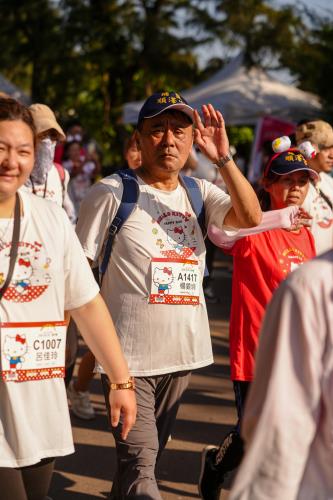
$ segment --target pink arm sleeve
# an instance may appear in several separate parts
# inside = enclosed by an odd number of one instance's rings
[[[220,229],[213,225],[209,225],[208,230],[208,237],[216,246],[227,249],[231,248],[237,240],[249,236],[274,229],[282,228],[289,229],[295,224],[296,219],[299,209],[299,207],[295,205],[283,209],[264,212],[261,223],[256,227],[237,230]]]

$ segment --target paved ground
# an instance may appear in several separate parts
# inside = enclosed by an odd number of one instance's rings
[[[197,491],[197,482],[199,475],[201,450],[208,443],[216,444],[235,421],[236,415],[234,408],[232,385],[229,380],[227,332],[228,325],[227,321],[230,305],[231,286],[230,259],[218,257],[214,271],[214,287],[220,299],[220,303],[208,305],[212,336],[215,364],[207,368],[196,371],[192,376],[191,385],[184,398],[172,436],[158,466],[157,475],[162,496],[166,500],[199,498]],[[112,436],[107,429],[104,403],[100,388],[100,381],[95,378],[91,389],[93,402],[98,416],[94,421],[87,422],[72,416],[72,420],[76,451],[74,455],[58,459],[50,493],[53,500],[82,500],[106,498],[111,486],[111,480],[115,464],[115,450]],[[220,499],[227,498],[228,484]]]

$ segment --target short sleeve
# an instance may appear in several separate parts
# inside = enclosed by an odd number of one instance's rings
[[[114,176],[106,179],[106,182],[100,182],[91,187],[88,193],[81,203],[78,220],[76,228],[76,232],[83,248],[86,257],[95,262],[101,253],[109,226],[115,215],[120,204],[123,190],[122,184],[118,176]]]
[[[196,179],[202,192],[205,207],[206,227],[212,224],[219,228],[222,228],[224,221],[225,217],[229,211],[232,207],[230,196],[221,189],[217,187],[211,183],[205,180],[201,179]]]
[[[65,295],[65,310],[70,310],[75,309],[84,305],[91,301],[99,292],[99,288],[95,280],[84,252],[76,234],[72,226],[64,212],[65,237],[64,260]]]

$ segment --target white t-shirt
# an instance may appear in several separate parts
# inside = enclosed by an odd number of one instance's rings
[[[0,303],[0,319],[3,332],[4,328],[3,323],[23,323],[64,321],[64,310],[71,310],[86,304],[97,295],[98,289],[80,244],[64,211],[56,204],[21,191],[20,195],[23,202],[24,215],[21,220],[19,251],[11,283]],[[34,464],[45,458],[65,455],[73,452],[73,443],[65,388],[63,379],[59,378],[25,382],[5,382],[0,379],[0,467],[20,467]],[[9,252],[13,221],[8,219],[0,219],[0,279],[2,283],[7,275],[9,263]]]
[[[37,183],[32,184],[30,179],[20,188],[20,192],[22,191],[36,194],[38,196],[54,202],[63,207],[69,218],[72,223],[76,224],[77,215],[73,203],[68,194],[68,186],[70,178],[68,171],[64,168],[64,183],[62,183],[59,173],[55,165],[53,164],[48,173],[46,182],[41,184]]]
[[[230,494],[230,500],[329,500],[333,498],[333,476],[332,472],[333,454],[333,299],[333,249],[303,265],[286,279],[275,293],[266,313],[261,333],[256,362],[255,378],[248,396],[242,426],[242,434],[245,439],[246,452]]]
[[[45,183],[41,184],[36,184],[32,185],[31,181],[29,179],[26,185],[22,186],[21,191],[33,192],[38,196],[49,200],[55,202],[60,206],[64,205],[63,204],[63,187],[61,179],[57,169],[53,164],[47,175],[47,179]],[[64,181],[64,186],[66,192],[69,180],[69,175],[68,171],[64,169],[65,178]]]
[[[333,205],[333,178],[322,172],[320,175],[320,179],[316,185],[316,187],[310,182],[309,191],[302,206],[313,218],[311,222],[311,231],[314,237],[317,254],[318,255],[332,248],[333,244],[333,212],[329,205],[319,193],[319,189],[324,193]]]
[[[132,374],[136,376],[150,376],[203,367],[213,362],[208,320],[202,286],[205,264],[205,246],[203,236],[184,188],[180,185],[173,191],[162,191],[149,186],[139,178],[140,196],[136,207],[115,238],[111,257],[102,285],[102,294],[110,310],[121,344]],[[120,203],[123,189],[119,176],[115,174],[94,185],[82,203],[76,230],[87,257],[96,261],[101,254],[109,226]],[[150,303],[154,288],[151,258],[162,259],[160,269],[171,275],[172,259],[189,259],[196,262],[199,291],[198,305],[188,305],[161,303]],[[206,222],[222,227],[225,216],[231,207],[230,197],[207,181],[197,180],[205,202]],[[174,293],[175,285],[173,281],[168,291],[168,284],[161,285],[160,294]]]

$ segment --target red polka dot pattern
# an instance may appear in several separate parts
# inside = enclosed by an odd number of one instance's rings
[[[157,294],[152,294],[151,293],[149,302],[153,304],[161,304],[184,305],[198,305],[199,303],[199,297],[195,296],[189,296],[175,295],[167,294],[163,295]]]
[[[16,370],[14,373],[8,370],[1,372],[2,378],[5,382],[21,382],[39,380],[43,380],[53,378],[64,378],[65,374],[65,367],[54,367],[52,368],[47,368],[27,370]]]
[[[172,259],[187,259],[192,256],[193,258],[193,255],[195,248],[190,248],[186,247],[179,253],[178,253],[174,250],[169,250],[161,251],[161,254],[166,257]]]
[[[3,297],[5,299],[12,302],[19,303],[30,302],[36,299],[45,292],[49,285],[44,285],[42,286],[28,286],[24,293],[18,293],[15,287],[9,287],[5,293]]]

